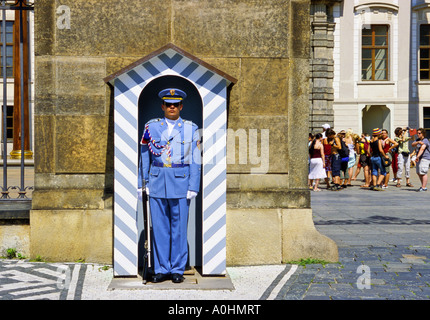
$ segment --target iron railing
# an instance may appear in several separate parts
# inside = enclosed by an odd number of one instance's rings
[[[25,186],[25,181],[24,177],[25,169],[25,148],[24,144],[26,136],[29,138],[30,130],[26,131],[24,112],[25,108],[29,108],[30,103],[27,107],[24,100],[24,38],[23,15],[24,11],[34,10],[34,3],[27,0],[18,0],[10,1],[0,0],[0,9],[2,13],[2,32],[1,36],[2,40],[2,49],[1,47],[2,57],[3,85],[3,129],[3,151],[2,155],[3,161],[3,183],[0,187],[1,191],[1,195],[0,199],[2,202],[1,206],[5,209],[11,208],[12,200],[30,200],[27,196],[28,191],[34,188],[30,186]],[[21,120],[20,137],[21,142],[20,163],[20,186],[8,186],[7,130],[7,68],[7,63],[6,25],[7,19],[6,15],[8,10],[19,10],[19,49],[20,91],[20,106],[14,105],[14,112],[20,107]],[[18,198],[11,199],[10,190],[18,189]],[[22,203],[15,202],[18,209],[22,207]],[[30,37],[27,37],[27,41],[30,41]]]

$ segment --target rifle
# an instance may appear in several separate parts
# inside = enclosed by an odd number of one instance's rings
[[[151,272],[150,273],[151,265],[151,219],[149,203],[149,196],[145,192],[145,197],[142,197],[144,206],[143,214],[144,216],[144,220],[145,240],[144,244],[143,269],[143,275],[142,273],[143,284],[146,284]],[[146,211],[145,208],[145,202],[146,204]]]

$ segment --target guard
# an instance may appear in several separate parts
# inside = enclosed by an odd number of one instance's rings
[[[153,119],[146,123],[141,142],[141,156],[139,170],[138,193],[144,190],[149,197],[153,234],[154,282],[160,282],[170,279],[175,283],[179,283],[184,280],[183,275],[188,258],[187,229],[190,200],[198,195],[200,186],[201,164],[201,154],[199,148],[200,139],[197,125],[190,121],[184,120],[179,116],[183,106],[183,101],[186,97],[186,93],[180,89],[168,88],[160,92],[159,96],[163,102],[161,107],[164,112],[164,118]]]

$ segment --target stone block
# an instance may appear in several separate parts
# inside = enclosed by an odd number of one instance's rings
[[[291,0],[290,11],[290,15],[294,17],[291,21],[291,29],[292,31],[289,36],[291,43],[291,50],[290,57],[293,58],[307,59],[309,57],[310,43],[310,35],[309,30],[310,18],[309,20],[310,12],[310,5],[309,1]]]
[[[240,210],[230,210],[227,210],[227,225],[226,238],[227,246],[226,250],[227,254],[227,265],[231,266],[238,265],[248,265],[253,264],[257,265],[266,264],[279,264],[281,261],[281,228],[279,210],[275,209],[266,210],[262,209]]]
[[[55,29],[56,36],[53,44],[56,55],[73,56],[143,56],[161,47],[170,41],[171,23],[171,7],[163,1],[147,1],[135,0],[107,1],[91,0],[85,1],[65,0],[60,3],[69,7],[71,15],[70,24],[70,29]],[[56,28],[56,20],[60,14],[48,16],[45,25]]]
[[[305,208],[310,206],[310,194],[308,189],[303,190],[283,189],[268,188],[264,190],[247,190],[243,189],[239,190],[233,190],[227,187],[227,207],[232,209],[247,208],[291,208]]]
[[[40,173],[35,176],[34,184],[35,188],[39,190],[48,189],[58,190],[59,189],[99,189],[103,190],[105,187],[105,179],[106,179],[104,174],[64,174],[44,173]]]
[[[339,258],[338,249],[336,243],[332,240],[318,232],[315,227],[312,220],[312,209],[289,209],[287,210],[282,210],[282,233],[283,251],[282,261],[285,262],[311,258],[323,260],[330,262],[337,262]]]
[[[36,79],[35,91],[38,98],[36,101],[35,114],[106,114],[106,95],[107,87],[103,80],[106,74],[106,66],[104,58],[57,57],[53,58],[44,56],[35,58],[35,73]]]
[[[52,36],[56,27],[54,18],[55,16],[56,6],[55,8],[56,1],[48,0],[38,0],[37,4],[34,8],[34,44],[35,56],[49,55],[53,54],[53,50],[55,43],[52,38]]]
[[[227,181],[228,189],[232,191],[235,190],[253,190],[276,189],[288,189],[288,180],[285,174],[251,174],[253,175],[227,173]]]
[[[33,210],[30,212],[31,230],[30,236],[31,240],[30,247],[31,258],[39,256],[48,261],[59,261],[64,262],[82,259],[88,262],[111,264],[112,260],[113,231],[112,226],[112,210]]]
[[[56,87],[55,83],[56,79],[56,68],[54,60],[50,57],[36,57],[35,60],[35,90],[35,95],[37,98],[35,102],[36,103],[35,112],[36,115],[49,114],[55,114],[56,104]]]
[[[106,164],[107,134],[108,118],[101,116],[56,116],[56,132],[55,149],[56,155],[55,162],[56,173],[104,173]]]
[[[227,209],[227,262],[228,266],[258,264],[275,264],[309,258],[319,259],[331,262],[337,262],[339,258],[337,245],[334,241],[319,233],[315,228],[312,221],[312,209],[244,209]]]
[[[229,173],[288,173],[288,154],[287,131],[288,117],[284,116],[237,116],[229,115],[228,122],[229,129],[227,132],[227,168]]]
[[[231,107],[230,111],[232,115],[245,115],[249,116],[262,115],[277,115],[288,116],[288,84],[287,80],[289,76],[289,59],[258,59],[248,58],[242,59],[240,68],[241,76],[234,87],[240,99],[238,104]]]
[[[32,206],[33,209],[45,209],[49,210],[64,209],[87,209],[91,210],[104,209],[105,204],[104,201],[104,189],[85,189],[81,188],[77,189],[68,189],[37,189],[33,191]]]
[[[56,60],[56,76],[57,114],[77,114],[79,115],[94,114],[106,115],[106,109],[105,102],[106,96],[106,85],[103,80],[106,71],[105,60],[102,58],[91,58],[87,57],[83,58],[77,57],[58,57]]]
[[[289,11],[289,1],[265,0],[239,1],[221,1],[203,0],[199,1],[187,0],[173,0],[172,5],[172,38],[174,43],[188,51],[202,58],[214,56],[233,57],[288,57],[289,53],[288,43],[290,18]],[[298,37],[306,35],[309,29],[308,25],[305,29],[296,29]],[[305,21],[310,21],[308,16]]]
[[[34,169],[36,174],[44,172],[54,172],[55,168],[55,140],[54,136],[55,128],[55,120],[54,116],[50,115],[34,115],[34,142],[37,147],[36,151],[34,154]]]
[[[288,79],[289,86],[288,101],[288,121],[286,124],[287,132],[286,136],[288,147],[288,161],[289,185],[291,189],[303,189],[307,188],[307,175],[302,173],[308,172],[308,165],[306,158],[298,155],[304,155],[308,153],[307,143],[309,120],[309,59],[291,59],[290,64],[290,75]]]

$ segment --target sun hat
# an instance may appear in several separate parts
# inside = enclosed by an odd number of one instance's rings
[[[374,129],[373,130],[373,136],[378,135],[382,133],[382,130],[380,128],[376,128]]]

